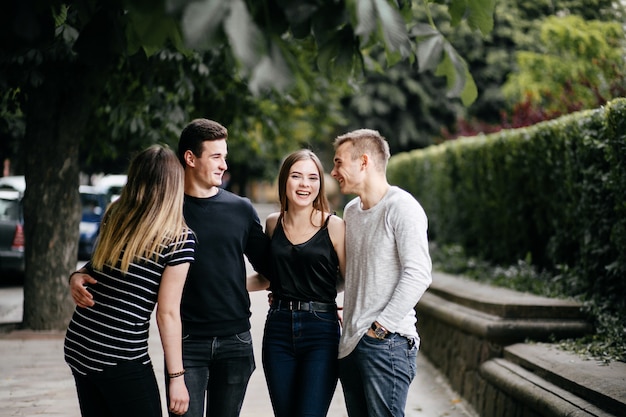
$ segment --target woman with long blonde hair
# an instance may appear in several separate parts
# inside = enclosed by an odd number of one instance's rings
[[[123,189],[120,198],[111,204],[104,215],[98,242],[90,262],[70,276],[70,280],[79,279],[86,283],[91,299],[88,303],[78,304],[67,330],[65,342],[65,358],[74,375],[82,416],[162,416],[161,400],[148,349],[149,325],[152,312],[157,305],[157,322],[164,351],[166,370],[169,376],[168,389],[170,411],[176,414],[184,414],[188,408],[189,396],[183,377],[180,307],[180,301],[190,263],[194,261],[195,237],[183,219],[184,171],[175,153],[167,147],[154,145],[139,153],[130,164],[127,183]]]

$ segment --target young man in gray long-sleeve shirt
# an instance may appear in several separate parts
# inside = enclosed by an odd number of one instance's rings
[[[419,337],[416,330],[415,306],[431,282],[431,261],[428,250],[427,231],[427,218],[420,204],[407,192],[388,183],[386,176],[387,163],[390,156],[388,142],[375,130],[361,129],[337,137],[334,143],[335,149],[334,166],[331,175],[338,181],[342,194],[354,194],[358,196],[346,205],[343,216],[346,223],[346,264],[343,329],[339,349],[340,377],[349,416],[403,416],[409,387],[416,373],[416,357],[419,346]]]

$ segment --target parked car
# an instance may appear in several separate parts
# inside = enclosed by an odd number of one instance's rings
[[[107,186],[102,188],[82,185],[79,188],[82,208],[78,247],[78,259],[90,259],[100,228],[100,222],[106,208],[111,201],[111,195],[118,195],[126,181],[126,175],[122,176],[107,176],[103,178],[114,177],[107,180]],[[18,270],[24,272],[24,260],[23,218],[21,200],[26,187],[24,176],[6,176],[0,178],[0,192],[11,193],[12,198],[19,194],[19,218],[21,242],[21,249],[14,250],[6,249],[12,246],[10,237],[12,226],[2,225],[2,234],[0,244],[0,258],[0,269],[4,271],[4,265],[8,260],[4,261],[5,251],[13,252],[9,256],[17,256],[15,252],[21,251],[19,256],[21,260]],[[2,218],[2,210],[0,206],[0,218]]]
[[[0,189],[0,271],[3,279],[11,275],[22,277],[25,269],[24,254],[25,241],[23,227],[23,214],[21,201],[22,193],[18,191],[12,190]]]
[[[95,187],[101,192],[106,194],[108,196],[109,202],[112,202],[119,198],[122,189],[125,185],[127,181],[127,175],[123,174],[107,174],[95,183]]]
[[[26,188],[25,177],[23,176],[5,176],[0,178],[0,190],[13,190],[18,191],[23,194]]]
[[[78,259],[89,259],[95,246],[100,229],[100,222],[109,202],[109,197],[96,187],[81,185],[79,189],[81,201],[82,210],[80,226],[80,233],[78,249]]]

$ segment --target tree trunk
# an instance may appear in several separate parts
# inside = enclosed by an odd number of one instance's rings
[[[30,91],[28,97],[25,160],[26,190],[24,200],[24,211],[26,247],[25,252],[26,270],[24,282],[24,306],[23,327],[35,330],[58,330],[65,329],[74,307],[68,288],[68,275],[76,268],[80,218],[79,179],[79,146],[89,112],[84,88],[80,88],[82,76],[69,68],[51,68],[43,78],[43,83]]]

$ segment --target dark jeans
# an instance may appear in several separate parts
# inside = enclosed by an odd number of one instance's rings
[[[236,335],[203,339],[198,339],[186,336],[183,340],[183,364],[186,371],[184,377],[190,398],[189,408],[185,416],[190,417],[201,417],[205,416],[226,417],[235,417],[239,416],[250,377],[255,368],[251,333],[247,331]]]
[[[340,333],[337,312],[315,312],[282,310],[271,308],[267,317],[263,342],[263,365],[274,412],[276,417],[324,417],[327,413],[338,381],[338,366],[337,359]]]
[[[152,365],[138,362],[126,362],[100,372],[94,372],[85,376],[73,371],[82,417],[162,417],[162,405],[158,387]]]
[[[404,415],[409,386],[416,374],[418,344],[397,334],[393,334],[388,338],[381,340],[365,335],[359,342],[355,350],[345,357],[339,360],[339,371],[349,417],[400,417]]]

